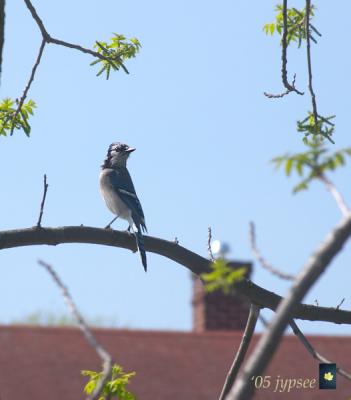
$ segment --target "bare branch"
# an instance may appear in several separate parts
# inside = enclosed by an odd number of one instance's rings
[[[350,214],[351,211],[346,204],[345,200],[341,194],[336,188],[332,182],[323,174],[319,174],[318,177],[325,185],[328,191],[330,192],[334,199],[343,216],[346,217]]]
[[[275,275],[282,279],[289,280],[294,280],[296,276],[282,272],[276,268],[274,267],[266,260],[264,258],[260,253],[257,247],[256,240],[255,226],[253,222],[250,222],[250,243],[252,252],[255,257],[261,265],[262,267],[266,269],[274,275]]]
[[[4,42],[4,38],[5,18],[5,0],[0,0],[0,76],[1,78],[2,64],[2,58]]]
[[[314,91],[312,82],[313,78],[312,73],[311,48],[311,34],[310,30],[311,26],[310,22],[311,0],[306,0],[306,8],[305,21],[306,39],[307,47],[306,45],[307,54],[308,76],[308,81],[309,81],[308,85],[311,97],[312,105],[312,111],[314,118],[314,122],[317,133],[318,127],[318,119],[320,119],[324,122],[333,126],[334,124],[318,114],[317,107],[316,97]],[[334,141],[330,137],[326,135],[326,137],[330,142],[334,144]]]
[[[211,248],[212,240],[212,232],[211,227],[208,227],[208,252],[210,260],[213,262],[215,261],[212,251],[212,246]]]
[[[295,88],[295,77],[294,75],[294,80],[291,85],[288,81],[287,74],[287,49],[288,45],[287,40],[288,33],[287,12],[287,0],[283,0],[283,24],[282,47],[282,80],[285,87],[288,91],[293,91],[300,95],[304,95],[304,93],[299,91]]]
[[[106,57],[99,53],[90,49],[85,48],[79,45],[74,44],[58,39],[54,38],[49,34],[31,2],[30,0],[24,0],[28,8],[31,13],[33,18],[37,24],[41,32],[43,39],[48,43],[52,43],[66,47],[70,48],[75,49],[84,53],[92,55],[94,57],[107,61],[111,61],[111,58]],[[121,63],[122,68],[128,73],[129,73],[123,64]],[[120,58],[118,61],[121,62]]]
[[[313,358],[321,362],[322,363],[333,363],[333,362],[327,359],[316,351],[308,341],[296,324],[294,320],[290,321],[290,325],[294,333],[300,340],[309,353],[311,354]],[[336,372],[340,375],[349,380],[351,380],[351,375],[339,367],[337,362]]]
[[[286,89],[286,91],[280,94],[271,94],[264,91],[264,95],[269,98],[281,98],[287,95],[291,92],[295,92],[300,95],[304,95],[304,93],[296,89],[295,84],[296,74],[295,74],[291,85],[288,81],[287,74],[287,49],[288,45],[287,40],[288,33],[287,12],[287,0],[283,0],[283,11],[282,9],[283,17],[283,27],[282,44],[281,42],[282,48],[282,66],[281,71],[283,84]]]
[[[243,372],[238,379],[227,397],[228,400],[242,400],[250,398],[253,389],[250,379],[253,376],[261,375],[263,371],[268,364],[276,349],[279,344],[287,325],[293,317],[292,314],[294,308],[302,299],[311,287],[326,269],[333,259],[341,250],[343,246],[351,235],[351,214],[344,218],[338,226],[333,230],[329,234],[321,245],[312,255],[305,265],[302,271],[297,277],[288,294],[281,302],[278,307],[276,315],[271,324],[270,329],[262,335],[253,353],[250,357],[245,365]]]
[[[101,54],[97,52],[83,47],[79,45],[74,44],[54,38],[49,34],[44,25],[43,22],[36,11],[30,0],[24,0],[25,3],[31,14],[33,18],[37,24],[41,32],[42,36],[42,40],[38,55],[35,63],[32,69],[30,78],[18,103],[18,106],[15,112],[11,117],[13,122],[11,130],[11,135],[13,134],[14,128],[14,121],[19,112],[20,112],[27,95],[35,76],[36,70],[41,60],[42,54],[46,43],[51,43],[80,51],[84,53],[92,55],[92,56],[109,62],[118,61],[121,66],[126,73],[130,73],[127,69],[120,58],[114,60]]]
[[[19,113],[20,112],[26,98],[29,90],[34,79],[37,68],[39,66],[43,52],[46,43],[44,39],[43,39],[40,46],[37,58],[34,65],[33,66],[30,77],[28,82],[18,103],[17,109],[16,110],[11,117],[12,121],[11,134],[12,136],[15,126],[14,122],[16,117]]]
[[[93,348],[102,361],[103,365],[103,374],[92,394],[87,398],[90,400],[97,400],[100,396],[104,386],[111,373],[112,365],[112,358],[110,355],[97,340],[78,310],[67,288],[62,281],[51,265],[41,260],[38,260],[39,265],[45,268],[60,289],[63,297],[71,314],[77,322],[79,329],[80,329],[89,345]]]
[[[345,299],[344,297],[336,307],[336,310],[339,310],[342,304],[344,303]]]
[[[45,173],[44,175],[44,186],[43,195],[41,203],[39,216],[37,224],[37,228],[41,228],[41,223],[44,209],[45,203],[48,187],[49,186],[47,182],[47,177]]]
[[[30,0],[24,0],[25,3],[31,14],[33,18],[36,22],[41,32],[43,39],[45,39],[47,41],[50,36],[44,26],[42,21],[36,11]]]
[[[126,232],[109,229],[110,230],[83,226],[64,226],[66,227],[37,229],[36,227],[23,229],[0,231],[0,250],[4,249],[36,245],[56,245],[66,243],[80,243],[104,245],[123,248],[136,251],[136,246],[134,238]],[[196,275],[200,276],[204,273],[211,271],[210,267],[211,261],[187,249],[173,241],[169,241],[145,235],[145,249],[150,252],[156,253],[184,266]],[[335,310],[335,306],[329,308],[303,304],[294,304],[291,318],[315,321],[325,321],[340,324],[351,324],[351,312],[343,310]],[[236,284],[235,290],[247,298],[252,302],[259,305],[263,308],[268,308],[274,311],[282,301],[282,297],[259,286],[249,280],[245,279]],[[343,235],[351,235],[351,220],[346,228],[349,232],[343,231]],[[248,267],[252,264],[240,260],[236,265]],[[340,242],[340,237],[335,244],[339,250]]]
[[[251,303],[249,316],[247,322],[240,345],[230,369],[227,375],[226,380],[221,393],[219,400],[224,400],[229,392],[235,380],[246,354],[254,332],[259,315],[260,311],[260,307]]]
[[[310,14],[311,2],[310,0],[306,0],[306,26],[305,30],[306,30],[307,53],[308,75],[309,83],[308,85],[311,97],[312,102],[312,106],[314,118],[315,125],[317,128],[318,116],[317,107],[315,94],[313,89],[312,80],[312,65],[311,61],[310,28]]]

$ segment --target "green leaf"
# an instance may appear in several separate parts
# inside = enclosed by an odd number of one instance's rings
[[[31,129],[29,122],[29,117],[34,114],[33,109],[37,107],[33,100],[28,100],[26,103],[22,104],[21,109],[17,111],[18,106],[16,101],[8,98],[4,98],[0,103],[0,135],[3,136],[11,135],[16,130],[23,130],[26,135],[29,136]]]
[[[285,172],[288,177],[290,175],[293,164],[293,160],[290,158],[291,159],[287,159],[285,166]]]
[[[303,161],[299,160],[301,161],[296,162],[296,166],[295,164],[296,170],[299,176],[302,176],[303,174],[303,165],[304,165]]]
[[[140,41],[136,38],[127,39],[124,35],[122,35],[115,33],[111,39],[109,43],[104,42],[100,41],[96,41],[94,47],[98,53],[102,55],[105,59],[98,58],[89,64],[92,66],[101,63],[101,67],[97,74],[99,77],[104,71],[106,75],[106,79],[109,79],[112,70],[116,71],[122,68],[125,73],[129,74],[128,70],[123,63],[127,60],[135,57],[139,51],[141,47]]]
[[[246,267],[236,268],[231,267],[224,259],[218,259],[210,265],[211,271],[207,273],[203,273],[201,277],[205,283],[205,291],[210,292],[221,290],[227,294],[234,288],[235,284],[244,278],[247,271]]]
[[[271,35],[273,35],[275,30],[275,25],[276,24],[272,23],[271,22],[269,30]]]
[[[102,390],[102,397],[98,400],[108,398],[115,398],[121,400],[136,400],[136,397],[132,393],[127,390],[127,386],[130,382],[130,379],[135,376],[135,372],[125,373],[122,368],[122,367],[115,363],[112,367],[111,376],[109,380],[105,382],[104,386]],[[103,376],[103,372],[87,371],[85,370],[80,373],[90,379],[84,387],[84,392],[89,395],[94,391],[97,385]]]

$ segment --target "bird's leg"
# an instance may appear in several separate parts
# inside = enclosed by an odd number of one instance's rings
[[[132,229],[131,225],[129,225],[126,231],[126,233],[128,233],[130,235],[134,235],[134,233]]]
[[[115,220],[119,218],[119,215],[118,215],[103,229],[112,229],[111,226],[115,221]]]

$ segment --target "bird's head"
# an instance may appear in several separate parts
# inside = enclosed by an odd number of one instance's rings
[[[102,167],[103,168],[113,168],[122,166],[126,166],[126,163],[129,156],[132,152],[136,150],[135,148],[130,147],[126,144],[121,143],[119,142],[115,142],[110,145],[108,149],[107,156]]]

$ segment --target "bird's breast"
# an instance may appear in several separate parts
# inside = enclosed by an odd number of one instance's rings
[[[102,196],[104,199],[107,206],[110,210],[113,213],[124,219],[129,220],[131,215],[129,209],[119,196],[117,190],[112,186],[109,178],[107,173],[103,169],[100,174],[100,188]]]

